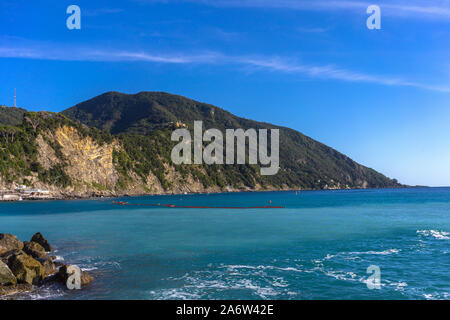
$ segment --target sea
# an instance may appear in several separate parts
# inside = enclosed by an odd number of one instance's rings
[[[77,265],[94,276],[96,281],[81,290],[69,290],[60,284],[48,284],[31,293],[16,295],[16,299],[246,299],[254,300],[277,299],[295,300],[316,299],[450,299],[450,188],[366,189],[365,190],[262,192],[131,197],[108,199],[57,201],[26,201],[11,203],[0,203],[0,233],[16,234],[21,240],[29,240],[34,233],[41,232],[55,248],[54,254],[59,261]],[[175,206],[232,207],[278,206],[282,208],[234,209],[206,208],[178,208]],[[123,201],[133,205],[119,205],[112,201]],[[176,207],[159,206],[165,203]]]

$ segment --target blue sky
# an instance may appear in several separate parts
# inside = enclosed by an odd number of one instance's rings
[[[294,128],[403,183],[438,186],[450,184],[450,0],[333,1],[281,0],[141,0],[127,1],[1,0],[0,8],[0,104],[13,105],[13,90],[17,88],[17,104],[28,109],[59,111],[104,92],[113,90],[129,93],[144,91],[164,91],[178,94],[222,107],[240,116]],[[368,30],[366,26],[367,8],[371,3],[381,6],[382,30]],[[81,9],[81,30],[67,30],[66,25],[66,7],[76,3]]]

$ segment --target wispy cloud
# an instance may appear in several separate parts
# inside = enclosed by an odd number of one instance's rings
[[[272,8],[311,11],[335,11],[342,10],[363,12],[370,4],[377,4],[381,6],[384,14],[396,16],[419,18],[431,18],[450,19],[450,1],[446,0],[438,0],[434,1],[428,0],[378,0],[374,2],[355,0],[282,0],[138,0],[139,2],[148,3],[178,3],[182,2],[219,7],[254,8]]]
[[[332,29],[330,28],[312,27],[297,27],[296,30],[301,33],[325,33]]]
[[[25,47],[16,48],[4,46],[0,46],[0,58],[11,58],[68,61],[115,62],[143,62],[167,64],[189,65],[231,65],[249,68],[255,72],[262,71],[276,72],[325,80],[334,80],[358,83],[369,83],[388,86],[414,87],[434,91],[450,93],[450,85],[432,85],[406,80],[401,77],[377,75],[342,68],[335,65],[315,65],[302,63],[286,57],[254,56],[232,56],[217,52],[203,52],[199,54],[165,54],[142,51],[112,50],[100,50],[89,48],[68,49],[63,47],[51,48],[40,44],[39,48]]]
[[[97,9],[89,9],[84,11],[83,14],[83,15],[88,16],[96,16],[108,14],[114,14],[123,12],[123,9],[117,8],[101,8]]]
[[[131,62],[136,61],[160,63],[172,64],[207,63],[214,61],[216,58],[214,53],[205,53],[198,55],[170,54],[154,54],[143,51],[109,50],[76,47],[76,48],[63,46],[59,47],[49,47],[44,44],[37,47],[7,47],[9,46],[0,47],[0,58],[16,58],[46,60],[69,61],[114,62]]]
[[[313,78],[330,79],[351,82],[370,83],[388,86],[397,86],[414,87],[429,90],[443,92],[450,92],[450,86],[442,85],[430,85],[417,82],[408,81],[400,77],[375,75],[349,70],[333,65],[329,65],[317,66],[298,63],[289,61],[289,59],[277,57],[279,58],[249,58],[241,59],[242,63],[268,70],[282,72],[292,74],[302,74]]]

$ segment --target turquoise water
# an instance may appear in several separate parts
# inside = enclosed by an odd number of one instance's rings
[[[82,291],[70,292],[58,285],[45,287],[32,294],[19,298],[74,299],[450,299],[450,188],[346,191],[286,192],[164,196],[126,198],[119,199],[133,203],[168,203],[178,205],[225,206],[255,206],[264,205],[285,206],[285,209],[252,209],[248,210],[198,209],[117,206],[106,200],[0,203],[0,232],[17,234],[22,240],[28,239],[37,231],[42,232],[56,248],[58,257],[88,270],[96,277],[96,282]],[[381,290],[369,290],[366,284],[367,268],[371,265],[379,266],[381,273]]]

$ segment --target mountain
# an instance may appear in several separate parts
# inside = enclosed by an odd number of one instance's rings
[[[223,166],[213,170],[223,185],[229,185],[230,181],[226,176],[235,174],[247,176],[239,181],[244,186],[252,189],[256,186],[280,189],[284,188],[293,189],[298,188],[309,189],[342,188],[394,187],[399,186],[396,180],[392,180],[386,177],[372,169],[360,165],[341,153],[294,130],[265,123],[258,122],[238,117],[222,109],[212,105],[195,101],[181,96],[160,92],[143,92],[136,94],[126,94],[115,92],[108,92],[63,111],[62,114],[75,121],[91,127],[95,127],[113,134],[146,136],[160,130],[164,131],[168,124],[179,121],[187,124],[191,129],[195,120],[202,120],[205,128],[216,128],[222,131],[227,128],[260,129],[264,128],[271,129],[276,128],[280,130],[280,165],[281,169],[277,175],[261,177],[253,166]],[[174,145],[167,138],[166,132],[166,145]],[[211,171],[211,166],[206,166],[205,170]],[[130,153],[134,152],[129,148]]]
[[[28,112],[22,109],[2,108],[0,123],[0,189],[12,190],[22,185],[49,190],[54,197],[84,197],[96,195],[108,196],[197,192],[225,192],[229,191],[372,188],[402,187],[396,180],[390,179],[372,169],[360,165],[341,153],[294,130],[238,117],[220,108],[171,94],[158,92],[144,92],[133,95],[109,92],[58,113],[46,112]],[[171,135],[178,122],[184,123],[191,132],[195,120],[203,120],[204,129],[215,128],[222,130],[229,128],[280,129],[280,169],[276,175],[264,176],[260,174],[260,166],[247,164],[239,165],[174,165],[171,160],[171,150],[178,142],[171,141]]]
[[[247,120],[237,117],[222,109],[208,104],[198,102],[181,96],[160,92],[143,92],[133,95],[125,94],[117,92],[108,92],[79,104],[62,112],[67,117],[91,127],[95,127],[109,132],[113,134],[128,132],[129,133],[145,134],[163,126],[170,122],[183,121],[188,123],[192,123],[196,120],[203,120],[205,126],[218,128],[231,127],[240,127],[244,124],[248,126],[256,126],[257,122]]]

